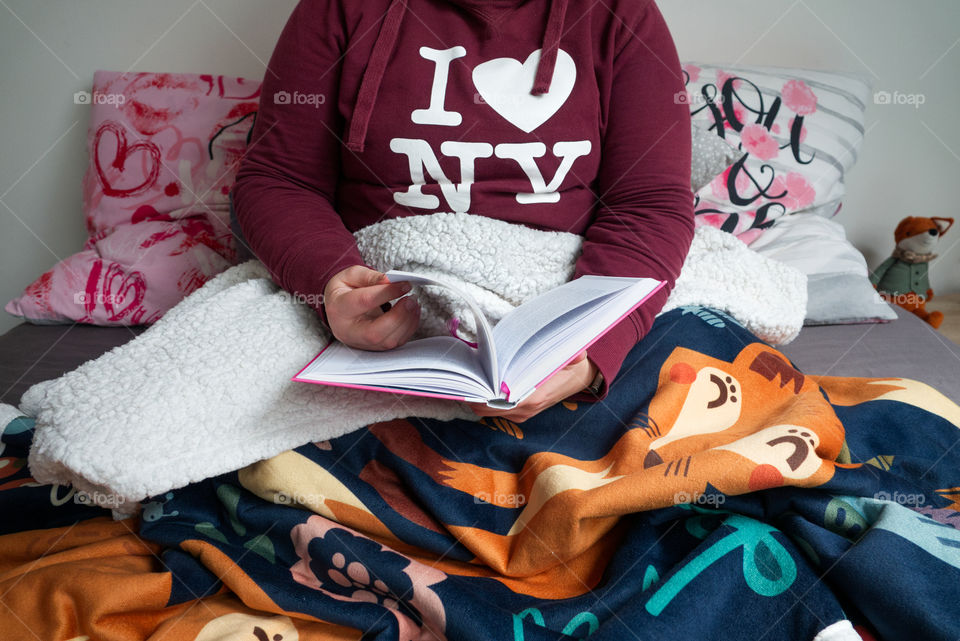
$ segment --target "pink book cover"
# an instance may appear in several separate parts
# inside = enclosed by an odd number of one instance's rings
[[[333,341],[330,342],[312,360],[293,376],[291,380],[299,382],[318,384],[355,389],[360,389],[433,398],[466,401],[466,397],[450,394],[446,394],[408,389],[394,388],[360,384],[322,381],[306,379],[299,377],[308,367],[320,357]],[[648,294],[600,332],[586,345],[540,381],[534,389],[538,388],[579,355],[582,351],[586,350],[631,313],[642,305],[667,283],[661,281]],[[500,388],[507,392],[507,401],[509,401],[509,390],[504,382]]]

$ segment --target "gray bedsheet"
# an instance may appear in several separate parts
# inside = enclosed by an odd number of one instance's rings
[[[960,347],[912,314],[894,306],[898,319],[887,323],[805,327],[795,341],[781,349],[801,371],[814,375],[883,377],[899,377],[916,379],[931,385],[956,402],[960,403]]]
[[[897,308],[898,319],[889,323],[806,327],[795,341],[782,349],[801,371],[817,375],[883,377],[889,376],[913,378],[929,384],[960,404],[960,347],[911,314]],[[84,325],[36,326],[23,323],[0,337],[0,403],[18,405],[22,393],[34,383],[56,377],[132,339],[146,328],[107,328]]]
[[[24,391],[35,383],[55,378],[104,353],[117,346],[127,342],[143,331],[146,327],[101,327],[81,324],[71,325],[49,325],[43,326],[24,323],[15,327],[0,337],[0,402],[17,406]]]

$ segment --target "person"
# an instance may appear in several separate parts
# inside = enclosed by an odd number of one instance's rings
[[[473,405],[479,416],[499,415],[520,422],[565,399],[591,401],[607,397],[627,353],[645,336],[677,277],[693,237],[690,116],[679,59],[671,34],[654,0],[609,0],[582,4],[565,0],[302,0],[295,8],[275,48],[264,81],[258,117],[231,196],[237,222],[249,246],[281,286],[310,302],[336,338],[350,346],[371,350],[389,349],[405,343],[418,328],[419,309],[415,301],[385,306],[408,290],[365,265],[351,232],[385,219],[442,212],[462,212],[585,237],[574,275],[651,276],[669,284],[511,411]]]

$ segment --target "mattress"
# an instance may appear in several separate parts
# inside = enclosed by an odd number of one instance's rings
[[[896,307],[898,319],[888,323],[805,327],[796,340],[781,349],[802,372],[816,375],[913,378],[931,385],[956,402],[960,402],[960,346],[952,342],[915,316]],[[85,325],[66,325],[44,326],[21,324],[0,337],[0,403],[18,405],[21,395],[33,384],[56,377],[136,337],[146,327],[100,327]]]
[[[792,343],[781,348],[799,370],[812,375],[872,377],[898,377],[915,379],[931,385],[955,402],[960,403],[960,347],[914,315],[896,306],[892,306],[897,313],[897,320],[886,323],[818,326],[805,327]]]
[[[147,327],[103,327],[79,324],[69,325],[42,325],[22,324],[15,327],[0,337],[0,402],[17,406],[23,393],[35,383],[55,378],[104,353],[131,340],[144,331]]]

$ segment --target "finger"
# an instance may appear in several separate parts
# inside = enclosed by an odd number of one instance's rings
[[[522,423],[536,415],[540,410],[536,408],[529,408],[522,411],[518,405],[516,408],[509,410],[499,412],[492,415],[518,424]]]
[[[389,283],[387,276],[383,273],[360,265],[356,265],[344,271],[341,278],[343,283],[352,288],[365,287],[381,284]]]
[[[373,285],[357,288],[343,294],[340,301],[344,313],[350,317],[358,317],[378,309],[381,305],[404,295],[410,291],[411,287],[408,282]]]
[[[420,307],[416,300],[410,297],[405,297],[395,307],[389,311],[399,315],[399,321],[395,328],[385,336],[381,344],[386,349],[392,349],[400,346],[406,343],[418,329],[420,320]]]
[[[328,283],[326,287],[325,294],[328,299],[332,299],[338,295],[359,287],[365,287],[388,282],[386,275],[361,265],[355,265],[344,270],[336,274]]]
[[[535,415],[545,408],[544,404],[545,400],[540,394],[539,389],[525,399],[521,403],[510,409],[496,409],[482,403],[467,403],[471,410],[479,417],[500,417],[518,423],[522,422]]]
[[[553,376],[545,381],[538,390],[548,391],[551,395],[557,395],[557,401],[567,397],[582,390],[589,384],[593,377],[593,365],[587,358],[586,352],[582,352]]]
[[[484,403],[466,403],[470,410],[476,415],[480,417],[484,417],[491,416],[495,415],[495,411]]]
[[[406,342],[419,326],[419,306],[414,299],[406,298],[399,304],[394,306],[390,311],[371,321],[366,321],[362,333],[363,341],[366,345],[366,349],[375,350],[383,350],[392,349]]]
[[[506,417],[510,414],[515,411],[516,408],[506,409],[495,409],[484,403],[466,403],[473,413],[482,418],[485,417]]]
[[[479,407],[471,407],[474,414],[480,418],[485,418],[494,417],[506,419],[514,423],[522,423],[537,413],[531,410],[521,412],[515,408],[511,410],[495,410],[486,406],[482,405]]]
[[[497,410],[483,404],[468,404],[473,412],[480,417],[498,416],[519,423],[523,422],[570,396],[579,392],[585,387],[586,383],[581,384],[580,370],[584,367],[583,362],[586,358],[586,350],[579,354],[566,366],[546,381],[518,405],[508,410]]]

